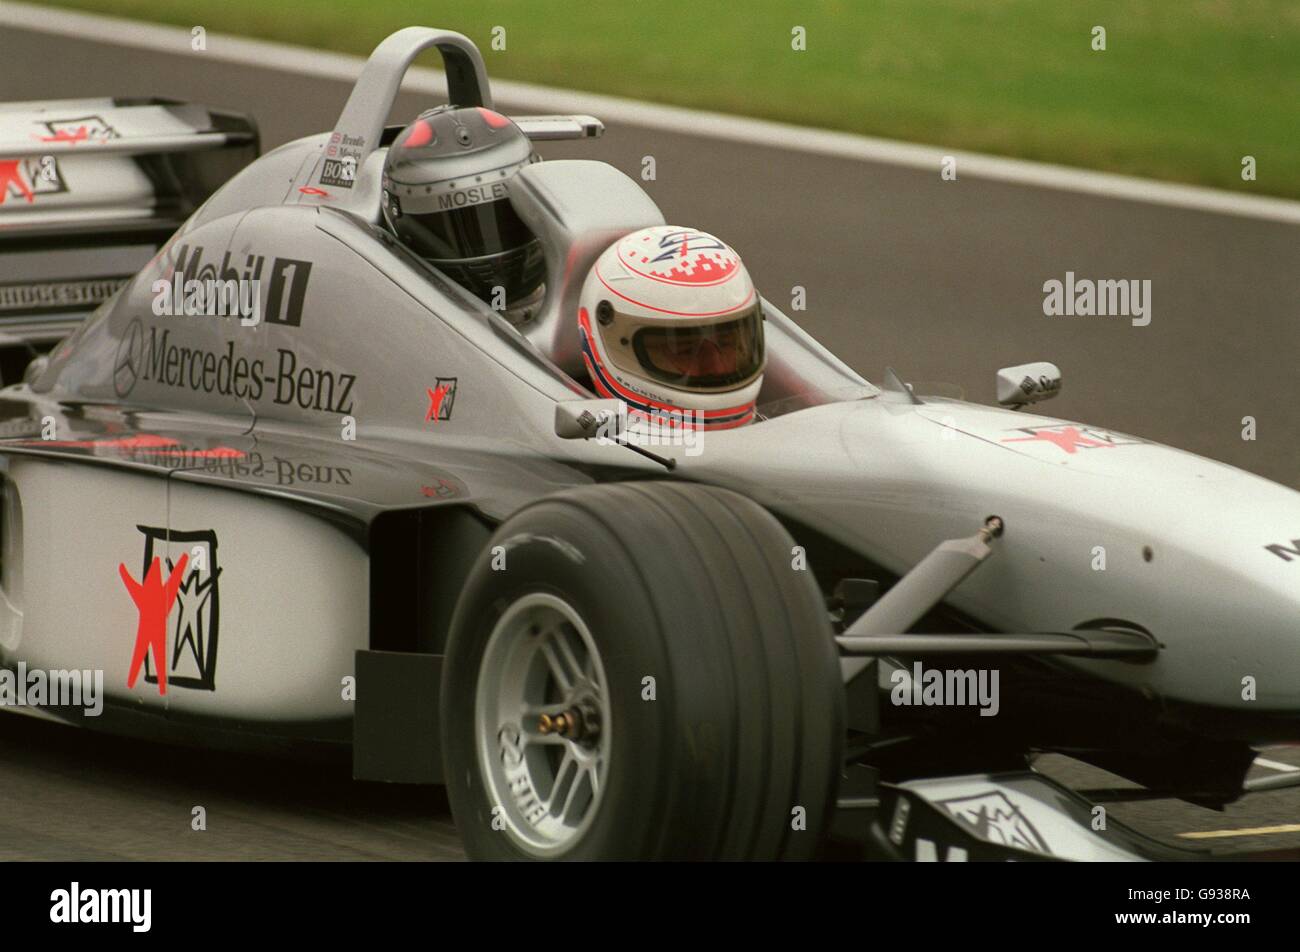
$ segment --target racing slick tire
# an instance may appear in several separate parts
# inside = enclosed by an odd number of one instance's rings
[[[810,572],[793,568],[791,535],[768,511],[734,492],[694,484],[650,482],[591,486],[548,497],[521,510],[499,528],[471,571],[451,622],[441,690],[441,738],[449,802],[469,856],[481,859],[806,859],[813,855],[834,807],[843,746],[844,703],[838,657],[821,595]]]

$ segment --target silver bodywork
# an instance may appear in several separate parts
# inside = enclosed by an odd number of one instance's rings
[[[1227,744],[1300,739],[1300,554],[1286,555],[1300,531],[1300,493],[1219,463],[1102,428],[870,385],[765,301],[768,365],[757,424],[706,435],[698,454],[683,446],[656,446],[673,470],[614,446],[559,438],[554,432],[555,404],[591,396],[582,374],[574,303],[587,269],[612,239],[664,218],[635,182],[601,162],[556,161],[527,166],[511,183],[511,201],[544,243],[549,263],[546,299],[537,318],[518,328],[399,248],[378,226],[384,119],[404,68],[419,49],[436,44],[450,59],[453,101],[491,103],[478,52],[458,34],[408,29],[385,41],[363,75],[335,131],[284,145],[241,171],[178,231],[163,251],[57,349],[39,378],[3,391],[6,528],[0,644],[6,664],[103,669],[112,703],[275,734],[291,723],[312,736],[335,737],[351,715],[345,687],[355,650],[370,647],[372,528],[384,514],[456,509],[490,527],[546,493],[598,480],[682,478],[736,489],[774,511],[796,536],[830,540],[889,581],[905,574],[942,540],[965,535],[993,514],[1006,529],[989,563],[952,591],[944,606],[981,631],[1066,632],[1106,619],[1150,633],[1161,647],[1154,661],[1057,659],[1051,669],[1095,680],[1172,719],[1178,738],[1208,732]],[[218,540],[220,618],[211,687],[125,685],[138,612],[119,578],[119,563],[141,573],[145,529],[164,530],[152,552],[178,559],[198,532]],[[155,316],[153,285],[197,262],[261,275],[261,318]],[[357,174],[348,187],[321,184],[331,151],[350,141]],[[450,557],[468,563],[482,553],[456,550]]]

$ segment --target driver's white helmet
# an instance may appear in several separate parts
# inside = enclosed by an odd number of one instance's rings
[[[764,368],[763,321],[758,294],[737,252],[714,236],[693,229],[673,226],[653,226],[628,234],[604,250],[589,273],[581,291],[578,317],[584,360],[594,386],[602,396],[625,400],[631,414],[692,428],[724,429],[751,422]]]

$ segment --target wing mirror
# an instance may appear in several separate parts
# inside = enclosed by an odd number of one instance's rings
[[[27,366],[23,373],[22,382],[29,385],[33,384],[38,378],[42,376],[48,367],[50,362],[50,357],[47,355],[40,355],[32,360]]]
[[[1062,385],[1060,369],[1054,364],[1049,362],[1036,362],[1000,369],[996,376],[996,387],[997,401],[1000,405],[1016,408],[1055,397],[1060,391]]]
[[[563,439],[589,439],[596,438],[602,442],[615,443],[672,471],[677,464],[675,459],[665,457],[632,442],[625,431],[627,409],[624,401],[616,399],[582,399],[557,403],[554,426],[556,435]]]
[[[617,439],[621,434],[621,428],[624,417],[620,410],[620,399],[583,399],[556,403],[554,428],[556,435],[563,439],[588,439],[598,437]]]

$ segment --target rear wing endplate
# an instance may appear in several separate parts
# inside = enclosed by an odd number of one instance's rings
[[[222,183],[249,163],[259,153],[256,124],[242,115],[161,99],[100,99],[0,103],[0,350],[16,341],[36,346],[48,345],[71,329],[149,261],[162,245]]]

